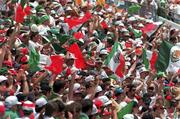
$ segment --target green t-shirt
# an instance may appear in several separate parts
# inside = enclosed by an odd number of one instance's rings
[[[9,117],[12,119],[18,118],[19,117],[17,113],[17,112],[9,110],[6,110],[5,114],[3,118],[4,119],[8,118]]]

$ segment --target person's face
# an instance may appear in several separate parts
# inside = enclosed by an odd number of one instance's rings
[[[142,79],[146,79],[145,78],[148,74],[148,72],[142,72],[141,74],[140,72],[140,76]]]
[[[67,59],[67,63],[66,61],[67,66],[72,66],[74,63],[74,59]]]
[[[47,26],[51,25],[50,24],[50,21],[48,20],[46,20],[43,24]]]

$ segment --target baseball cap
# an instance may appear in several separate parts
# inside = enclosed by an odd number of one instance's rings
[[[35,101],[35,105],[39,108],[40,108],[47,104],[47,100],[44,98],[42,97],[40,98]]]
[[[103,91],[102,90],[101,86],[98,85],[96,88],[96,93]]]
[[[112,102],[111,99],[110,101],[108,97],[103,95],[103,96],[98,97],[98,99],[99,99],[103,102],[103,106],[107,106],[113,103]]]
[[[8,96],[5,100],[5,106],[10,108],[15,105],[18,105],[19,103],[19,105],[23,103],[19,102],[16,96]]]
[[[86,83],[87,82],[94,81],[95,80],[94,76],[91,75],[85,78]]]
[[[0,75],[0,83],[8,79],[6,78],[8,77],[6,77],[2,75]]]
[[[116,94],[114,95],[121,94],[123,93],[123,89],[119,87],[117,88],[116,88],[114,92]]]
[[[28,111],[32,111],[36,108],[35,107],[34,103],[28,100],[26,101],[22,104],[22,109]]]

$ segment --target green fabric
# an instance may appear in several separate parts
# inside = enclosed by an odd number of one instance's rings
[[[43,15],[40,20],[41,20],[41,23],[43,23],[48,20],[49,20],[49,16],[47,15]]]
[[[141,8],[141,6],[137,4],[133,4],[135,5],[131,5],[128,9],[128,13],[131,14],[137,13]]]
[[[123,108],[118,112],[117,111],[118,119],[123,119],[123,117],[124,115],[132,113],[132,109],[134,104],[134,101],[132,101],[129,103]]]
[[[135,38],[140,38],[142,36],[142,32],[139,30],[133,29],[133,31]]]
[[[0,69],[0,74],[2,75],[7,73],[8,72],[8,68],[6,67],[4,67]]]
[[[20,3],[22,7],[24,7],[28,0],[20,0]]]
[[[149,69],[149,59],[148,61],[146,51],[143,47],[142,59],[143,57],[143,64],[144,64],[146,69]]]
[[[85,113],[81,113],[80,115],[80,119],[89,119],[89,118]]]
[[[10,117],[10,119],[14,119],[19,117],[17,113],[15,112],[10,110],[6,110],[5,113],[4,117],[2,118],[4,119],[8,119],[6,118]]]
[[[165,40],[164,39],[162,43],[161,43],[158,55],[158,58],[156,62],[155,67],[158,73],[159,72],[165,72],[169,64],[170,55],[170,51],[173,46],[172,44]]]
[[[48,100],[52,100],[58,98],[60,98],[60,95],[52,91],[50,97],[49,95]]]
[[[29,60],[28,65],[29,63],[30,69],[32,72],[35,72],[41,69],[38,67],[38,66],[40,58],[40,56],[38,52],[34,49],[31,49],[29,57],[30,57]]]

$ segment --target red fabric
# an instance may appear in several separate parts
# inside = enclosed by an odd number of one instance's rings
[[[5,113],[5,108],[4,104],[2,105],[0,105],[0,113],[3,114]]]
[[[106,22],[104,21],[101,22],[101,27],[104,29],[108,28],[108,26]]]
[[[6,60],[2,63],[5,64],[7,66],[12,67],[13,63],[10,61]]]
[[[120,59],[119,57],[120,63],[115,72],[120,78],[123,78],[125,70],[125,60],[123,55],[121,53],[120,55]]]
[[[69,68],[67,68],[66,72],[66,76],[69,76],[71,73],[71,69]]]
[[[21,4],[18,4],[15,14],[15,21],[18,23],[23,23],[24,22],[25,12],[24,12],[22,7]]]
[[[132,48],[132,42],[126,41],[128,42],[125,42],[126,49],[127,48]]]
[[[28,54],[28,49],[26,48],[22,48],[21,51],[21,53],[25,55]]]
[[[30,6],[26,6],[24,9],[24,11],[26,15],[30,15],[31,13],[31,7]]]
[[[9,69],[8,72],[12,75],[17,75],[17,72],[13,69]]]
[[[152,54],[152,57],[150,61],[150,66],[152,70],[155,70],[155,64],[158,57],[157,51],[156,53],[155,50]]]
[[[75,32],[73,36],[77,39],[80,40],[78,39],[83,39],[84,37],[83,33],[81,32]]]
[[[47,69],[53,73],[54,74],[58,74],[62,72],[62,69],[64,60],[61,56],[55,55],[50,57],[51,61],[51,62],[50,66],[45,66],[45,69]]]
[[[28,62],[28,58],[25,56],[24,55],[21,59],[21,62],[26,63],[24,62]]]
[[[152,31],[153,30],[158,26],[154,25],[156,24],[150,23],[148,24],[146,24],[142,29],[141,27],[141,31],[144,33],[142,34],[145,34]]]
[[[90,12],[86,12],[86,14],[81,18],[76,17],[78,18],[65,18],[64,22],[68,23],[69,28],[70,30],[74,27],[78,25],[82,24],[88,21],[91,17],[92,16]]]
[[[69,52],[73,54],[74,54],[75,58],[76,56],[75,63],[76,68],[82,69],[85,68],[85,61],[83,57],[82,53],[79,47],[76,43],[75,43],[71,45],[68,49]]]

